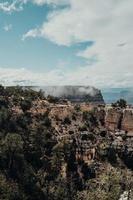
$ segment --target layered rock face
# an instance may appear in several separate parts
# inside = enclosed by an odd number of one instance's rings
[[[93,87],[87,86],[45,86],[41,88],[44,92],[46,97],[47,96],[50,95],[56,97],[60,99],[66,99],[72,102],[80,102],[78,103],[85,102],[89,102],[101,104],[104,104],[103,95],[102,97],[101,91]]]
[[[111,131],[113,131],[118,130],[116,129],[123,130],[129,132],[133,132],[133,109],[116,109],[110,108],[112,109],[108,109],[106,112],[105,124],[107,129]]]
[[[125,110],[123,114],[122,122],[121,125],[121,129],[127,131],[133,131],[133,110]]]
[[[115,130],[120,128],[121,124],[121,122],[123,114],[122,110],[112,109],[108,109],[110,110],[107,110],[105,119],[105,123],[108,130],[112,131],[116,131]]]

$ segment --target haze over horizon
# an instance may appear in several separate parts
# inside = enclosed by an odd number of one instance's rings
[[[81,0],[0,0],[0,84],[9,85],[90,85],[99,88],[127,88],[133,86],[133,81],[132,77],[133,71],[133,36],[133,28],[132,24],[133,12],[133,0]]]

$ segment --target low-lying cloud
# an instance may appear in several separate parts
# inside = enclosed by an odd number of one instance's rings
[[[62,72],[62,69],[57,69],[47,72],[43,73],[39,73],[35,72],[25,69],[8,69],[0,68],[0,84],[7,85],[21,85],[26,86],[24,85],[31,86],[37,86],[52,85],[50,86],[59,85],[81,85],[88,86],[88,85],[97,87],[98,88],[103,88],[120,87],[129,87],[133,85],[133,83],[132,74],[125,74],[125,80],[123,81],[122,73],[121,72],[114,77],[114,79],[113,80],[111,76],[108,75],[105,79],[104,75],[100,74],[100,76],[104,79],[98,79],[96,75],[95,77],[95,72],[93,68],[88,70],[88,66],[84,67],[80,67],[76,72],[74,71],[69,70],[66,72]],[[90,70],[91,72],[89,75],[88,71]]]

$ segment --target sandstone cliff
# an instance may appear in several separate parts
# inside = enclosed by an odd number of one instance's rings
[[[123,114],[123,111],[118,109],[114,109],[112,108],[106,111],[106,115],[105,120],[106,128],[111,131],[114,131],[121,128],[121,122]]]
[[[111,108],[107,110],[106,111],[105,124],[107,129],[111,131],[122,130],[126,131],[127,132],[133,132],[133,110],[132,108],[128,109],[130,108],[125,109]]]
[[[121,129],[127,131],[132,131],[133,133],[133,109],[128,109],[130,110],[124,110],[123,115],[123,116],[121,124]]]

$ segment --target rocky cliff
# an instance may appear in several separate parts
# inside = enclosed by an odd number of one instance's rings
[[[105,120],[106,128],[111,131],[114,131],[121,128],[121,122],[123,115],[123,111],[119,109],[115,109],[111,108],[107,110],[106,113]]]
[[[66,141],[74,147],[75,151],[75,158],[77,162],[83,163],[89,166],[95,167],[101,160],[107,160],[112,163],[120,165],[126,164],[129,168],[133,168],[132,161],[133,157],[132,156],[133,148],[132,144],[132,140],[130,136],[126,134],[127,127],[131,129],[132,116],[128,110],[116,109],[111,108],[107,110],[103,107],[82,103],[76,105],[71,103],[67,104],[53,103],[49,103],[47,100],[43,101],[35,101],[33,106],[29,112],[35,117],[43,114],[44,113],[48,113],[48,116],[51,122],[51,125],[53,129],[53,133],[57,139],[59,143],[62,141]],[[65,176],[64,167],[63,169],[63,176]],[[124,131],[119,131],[123,128]],[[84,174],[80,174],[81,176]]]
[[[133,132],[133,109],[131,108],[122,109],[118,108],[111,108],[107,110],[106,111],[106,115],[105,120],[106,128],[111,131],[122,130],[126,131],[127,132]]]
[[[68,101],[53,101],[49,98],[44,97],[41,92],[39,93],[32,90],[22,90],[22,88],[5,88],[1,87],[0,90],[0,175],[0,199],[5,199],[6,195],[16,195],[11,198],[6,199],[21,199],[40,200],[44,199],[53,200],[57,200],[70,199],[75,200],[97,199],[101,200],[110,199],[118,200],[121,194],[126,190],[130,195],[133,183],[131,177],[133,166],[133,139],[124,131],[116,131],[116,129],[127,128],[131,129],[132,115],[127,109],[106,109],[105,106],[86,103],[72,103]],[[17,197],[19,193],[20,198]]]
[[[133,138],[128,135],[125,131],[116,131],[116,129],[131,129],[132,121],[132,113],[125,109],[107,109],[102,105],[91,104],[78,102],[78,104],[67,101],[51,101],[51,99],[43,96],[42,92],[37,92],[33,90],[24,90],[18,87],[14,88],[5,88],[1,87],[0,90],[0,175],[0,199],[43,200],[41,199],[54,200],[76,200],[93,200],[97,199],[102,200],[118,200],[123,193],[127,190],[128,197],[131,193],[132,187],[133,153]],[[132,197],[127,199],[133,200]]]
[[[90,102],[100,104],[104,104],[103,95],[102,97],[101,91],[93,87],[87,86],[45,86],[40,88],[44,91],[45,96],[51,95],[52,96],[56,97],[60,99],[66,99],[72,102]]]
[[[132,131],[133,133],[133,109],[128,109],[130,110],[124,110],[121,124],[121,129],[127,131]]]

